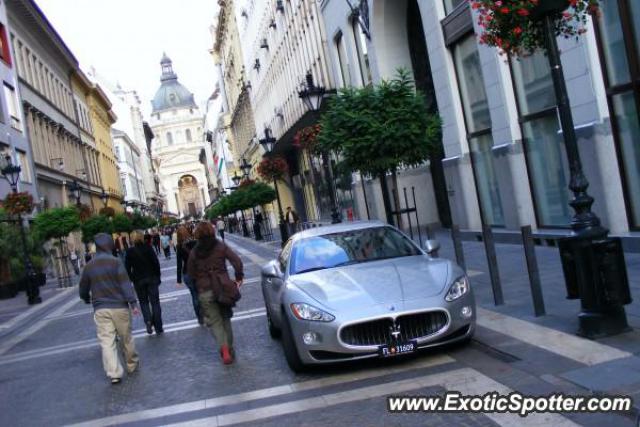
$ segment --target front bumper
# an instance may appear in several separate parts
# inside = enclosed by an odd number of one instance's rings
[[[441,310],[446,312],[449,320],[446,325],[436,333],[417,340],[418,349],[424,349],[452,343],[470,338],[475,333],[476,317],[476,308],[473,293],[469,294],[451,303],[443,301],[438,305],[427,305],[425,301],[406,304],[403,310],[393,313],[383,312],[358,318],[352,317],[347,319],[338,317],[333,322],[325,323],[299,320],[289,314],[288,319],[301,361],[306,364],[322,364],[379,357],[377,345],[369,346],[354,346],[343,343],[339,338],[341,328],[350,324],[386,317],[392,315],[396,317],[422,311]],[[305,343],[303,336],[308,333],[314,333],[319,339],[312,343]],[[471,307],[473,311],[472,317],[464,318],[461,313],[462,307]]]

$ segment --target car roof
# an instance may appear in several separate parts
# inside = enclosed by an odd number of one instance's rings
[[[295,241],[306,238],[320,236],[337,233],[378,227],[389,226],[387,223],[377,220],[370,220],[368,221],[355,221],[316,227],[297,232],[291,239]]]

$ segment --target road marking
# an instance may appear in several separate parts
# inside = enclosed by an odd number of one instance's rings
[[[512,337],[530,344],[547,350],[554,353],[590,366],[597,364],[631,356],[632,354],[597,342],[585,339],[563,332],[478,307],[477,324],[481,326]]]
[[[40,320],[25,330],[11,337],[0,345],[0,355],[3,355],[16,345],[35,333],[52,321],[48,317]],[[59,307],[51,313],[52,317],[58,316],[64,313],[73,306],[77,304],[80,301],[74,298],[71,300]]]
[[[346,384],[357,381],[385,376],[413,370],[437,366],[455,362],[453,358],[446,355],[435,355],[428,358],[409,361],[401,365],[375,368],[369,370],[335,375],[319,379],[283,385],[231,395],[224,396],[140,411],[93,420],[72,425],[71,427],[99,427],[153,419],[173,415],[253,401],[270,397],[291,394],[302,391],[318,389],[335,385]]]
[[[232,242],[226,242],[236,252],[248,258],[252,262],[260,266],[265,264],[269,261],[265,258],[255,254],[243,248],[236,243]]]
[[[410,379],[395,381],[297,400],[245,410],[192,420],[168,425],[172,427],[218,426],[217,427],[253,422],[316,409],[322,409],[338,405],[392,395],[397,395],[420,389],[437,386],[443,387],[451,391],[458,391],[465,395],[483,395],[490,392],[497,392],[503,395],[510,394],[512,390],[475,370],[470,368],[464,368],[446,372],[422,376]],[[514,427],[518,426],[527,427],[551,425],[557,427],[573,427],[579,425],[559,414],[539,413],[533,413],[524,418],[514,414],[485,413],[485,415],[501,426],[508,427]],[[381,400],[380,404],[386,407],[386,402]]]
[[[87,348],[98,347],[100,343],[94,338],[90,339],[32,350],[29,350],[0,357],[0,365],[2,365],[54,355]],[[200,327],[196,320],[188,320],[164,325],[164,333],[168,333],[192,329]],[[235,313],[232,322],[249,319],[257,317],[266,316],[266,312],[264,308],[259,308]],[[145,329],[139,329],[132,332],[133,338],[139,338],[148,336]]]
[[[23,320],[36,314],[36,313],[41,311],[45,308],[56,303],[63,298],[68,294],[74,290],[74,288],[65,289],[58,294],[53,297],[48,299],[42,303],[34,306],[32,306],[19,315],[16,316],[0,325],[0,331],[12,328],[14,326],[19,323]]]
[[[169,267],[161,268],[161,273],[162,271],[177,270],[177,266],[171,266],[173,267]]]

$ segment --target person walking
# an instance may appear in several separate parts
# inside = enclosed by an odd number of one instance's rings
[[[177,243],[176,250],[177,272],[177,281],[178,285],[181,285],[183,281],[189,290],[192,298],[193,309],[199,324],[203,324],[204,323],[202,315],[200,312],[197,289],[194,281],[187,272],[187,265],[190,253],[196,244],[189,229],[186,226],[182,225],[177,228]]]
[[[135,349],[134,341],[131,332],[131,314],[139,315],[134,291],[124,266],[118,259],[112,256],[114,241],[110,234],[100,233],[95,236],[96,254],[92,260],[85,266],[79,284],[79,294],[81,299],[87,303],[92,303],[94,308],[94,319],[97,331],[97,335],[102,351],[102,359],[105,372],[113,385],[121,382],[124,372],[119,356],[117,342],[121,343],[128,374],[135,372],[139,365],[139,357]]]
[[[236,353],[233,348],[233,336],[231,324],[232,308],[240,296],[239,290],[242,284],[244,275],[242,262],[239,256],[224,243],[216,238],[214,226],[208,222],[202,222],[196,227],[195,235],[197,242],[188,259],[187,266],[187,273],[195,280],[201,312],[207,325],[216,341],[224,364],[232,364]],[[227,270],[226,261],[229,261],[233,267],[235,275],[235,281],[230,280]]]
[[[216,222],[216,228],[220,236],[224,243],[225,237],[224,235],[225,231],[226,225],[224,221],[221,217],[219,217]]]
[[[155,328],[156,334],[163,334],[163,326],[159,296],[159,286],[161,282],[161,273],[158,259],[152,248],[145,244],[143,234],[139,231],[133,231],[132,236],[133,246],[127,250],[125,258],[125,267],[129,277],[133,283],[140,305],[146,328],[147,334],[152,334]]]
[[[288,228],[289,236],[291,236],[297,232],[298,223],[299,221],[299,217],[297,213],[290,207],[287,207],[285,216],[286,222]]]
[[[168,231],[164,231],[160,238],[165,257],[165,259],[170,259],[171,251],[170,252],[171,244],[171,238]]]
[[[160,255],[161,251],[161,242],[160,235],[158,231],[159,230],[154,230],[152,237],[152,241],[154,249],[156,253],[156,255]]]

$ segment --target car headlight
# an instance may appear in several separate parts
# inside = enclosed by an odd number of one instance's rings
[[[305,320],[325,322],[332,322],[335,318],[334,316],[320,309],[305,303],[292,303],[290,306],[293,314],[297,318],[301,320]]]
[[[469,292],[470,287],[469,286],[468,280],[465,276],[461,276],[453,282],[448,291],[445,297],[445,301],[451,302],[456,300],[460,298]]]

